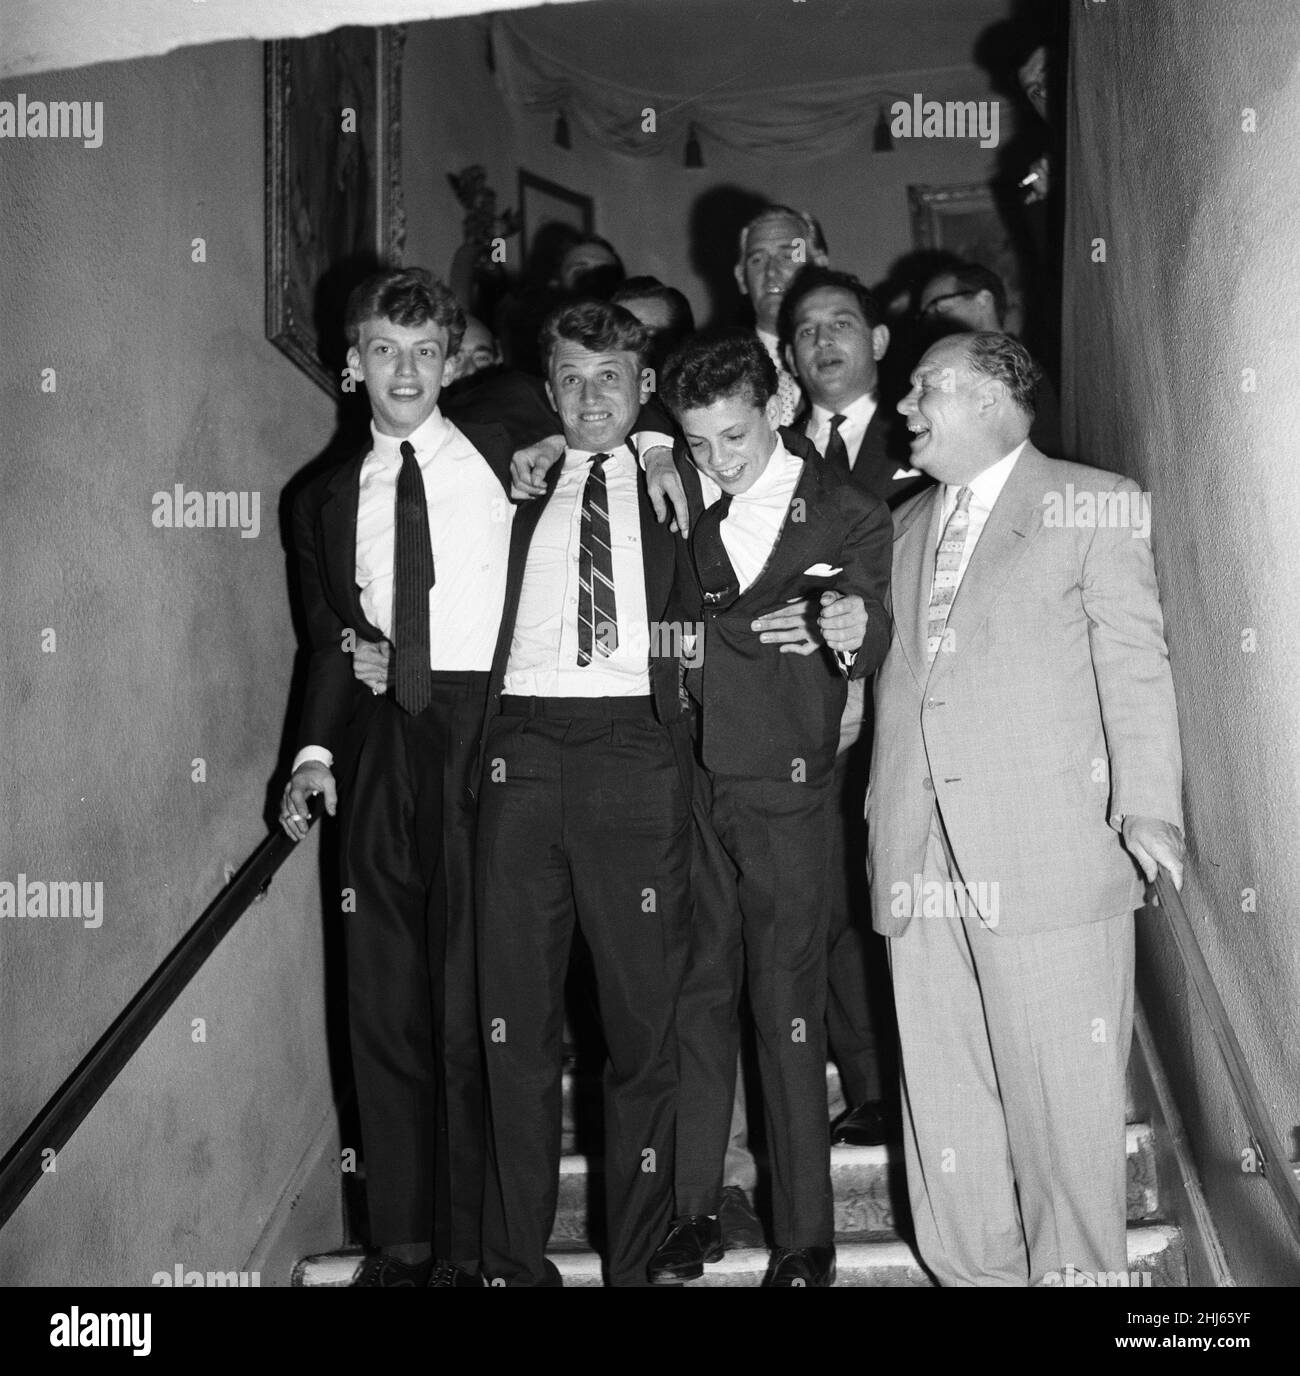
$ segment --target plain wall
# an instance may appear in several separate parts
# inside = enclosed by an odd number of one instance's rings
[[[1300,278],[1300,125],[1300,33],[1293,0],[1149,0],[1143,4],[1072,7],[1070,179],[1065,274],[1065,379],[1081,459],[1130,474],[1153,494],[1153,532],[1183,733],[1190,870],[1184,893],[1199,941],[1280,1137],[1293,1154],[1300,1115],[1300,852],[1295,843],[1300,784],[1300,643],[1295,633],[1300,574],[1294,519],[1300,404],[1300,316],[1294,287]],[[1157,912],[1140,923],[1140,990],[1181,1109],[1231,1268],[1241,1284],[1296,1285],[1300,1261],[1264,1178],[1242,1168],[1251,1143],[1204,1016]],[[1246,108],[1256,111],[1257,133],[1243,132]]]
[[[6,1149],[267,832],[263,812],[279,746],[295,650],[276,507],[284,482],[324,446],[334,426],[332,402],[266,341],[263,332],[263,49],[250,41],[3,83],[0,99],[103,100],[104,144],[7,140],[0,162],[1,447],[0,534],[7,605],[0,712],[4,757],[0,877],[102,882],[103,926],[49,918],[0,918],[0,1108]],[[146,1284],[155,1270],[240,1268],[334,1106],[326,1058],[319,883],[313,841],[284,866],[265,901],[248,912],[0,1234],[0,1270],[6,1283]],[[155,528],[152,495],[180,483],[189,489],[260,493],[260,531]],[[206,263],[192,262],[193,238],[206,240]],[[55,391],[40,390],[45,368],[54,369]],[[205,761],[206,782],[193,782],[194,759]],[[43,629],[56,633],[54,653],[43,652]],[[337,1229],[304,1245],[337,1243]]]

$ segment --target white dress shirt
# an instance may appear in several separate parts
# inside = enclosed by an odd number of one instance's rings
[[[768,562],[778,539],[803,469],[803,461],[788,451],[778,436],[774,450],[763,472],[747,491],[733,496],[728,513],[720,527],[721,538],[743,593],[754,583]],[[700,474],[707,504],[711,505],[721,491],[710,477]],[[714,489],[714,497],[709,499],[708,488]]]
[[[969,522],[966,539],[957,573],[956,588],[959,588],[976,546],[993,508],[1027,441],[1023,441],[1003,458],[984,470],[964,486],[970,487],[972,495],[969,507]],[[940,514],[939,538],[956,506],[961,485],[945,484]]]
[[[424,479],[435,576],[429,596],[431,669],[487,672],[491,667],[504,601],[510,537],[514,508],[496,475],[465,435],[436,409],[409,437]],[[394,518],[402,439],[380,433],[371,422],[372,449],[361,464],[355,556],[355,576],[365,617],[388,638],[392,629]],[[313,759],[332,767],[332,753],[319,745],[308,745],[295,756],[294,767]]]
[[[831,432],[830,418],[835,414],[841,414],[846,418],[838,430],[846,446],[850,470],[855,466],[862,440],[877,408],[877,399],[868,394],[864,394],[839,411],[831,411],[816,404],[812,405],[810,415],[805,427],[806,436],[824,457]]]
[[[616,650],[608,658],[596,653],[588,666],[577,663],[582,492],[590,470],[591,452],[566,448],[558,480],[532,535],[502,692],[515,696],[604,697],[648,696],[651,691],[648,662],[649,642],[636,461],[627,445],[618,446],[603,466],[607,490],[618,637]]]

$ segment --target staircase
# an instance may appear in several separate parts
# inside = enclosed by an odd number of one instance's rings
[[[831,1151],[831,1173],[835,1204],[838,1286],[927,1287],[932,1285],[912,1249],[894,1227],[896,1203],[907,1207],[900,1148],[836,1146]],[[602,1286],[601,1261],[588,1236],[588,1202],[594,1197],[599,1208],[599,1183],[590,1179],[588,1157],[577,1150],[584,1135],[582,1126],[599,1107],[599,1085],[589,1085],[565,1071],[564,1147],[557,1214],[549,1251],[567,1286]],[[1130,1271],[1149,1276],[1153,1288],[1188,1285],[1182,1230],[1162,1213],[1153,1129],[1140,1119],[1130,1091],[1127,1134],[1128,1190],[1128,1251]],[[707,1266],[702,1278],[687,1283],[688,1287],[758,1287],[768,1265],[766,1249],[730,1251],[721,1262]],[[835,1067],[827,1066],[828,1112],[832,1118],[845,1108]]]
[[[831,1151],[831,1171],[835,1205],[838,1286],[927,1287],[932,1285],[910,1245],[895,1228],[895,1207],[907,1208],[900,1148],[837,1146]],[[557,1215],[548,1250],[567,1286],[600,1287],[603,1283],[601,1258],[592,1244],[588,1205],[601,1206],[600,1181],[592,1179],[591,1160],[580,1148],[599,1134],[600,1083],[566,1068],[564,1079],[564,1131]],[[1151,1278],[1139,1283],[1155,1287],[1183,1287],[1190,1284],[1182,1229],[1166,1212],[1157,1171],[1156,1133],[1135,1104],[1131,1067],[1127,1136],[1128,1188],[1128,1270]],[[768,1266],[767,1250],[733,1250],[687,1287],[758,1287]],[[294,1270],[291,1284],[310,1288],[346,1286],[359,1261],[359,1248],[303,1259]],[[827,1066],[828,1113],[832,1118],[845,1108],[835,1067]],[[355,1198],[345,1212],[359,1218]],[[348,1183],[361,1184],[357,1174]]]

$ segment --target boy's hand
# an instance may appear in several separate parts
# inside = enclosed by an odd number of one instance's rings
[[[657,520],[662,524],[668,516],[670,508],[674,518],[670,524],[670,529],[679,531],[684,538],[688,536],[690,527],[688,507],[684,488],[672,457],[672,450],[662,446],[656,446],[646,451],[644,459],[647,489]]]
[[[868,620],[864,599],[858,594],[843,595],[833,590],[821,593],[818,625],[822,638],[832,650],[847,654],[857,653],[863,642]]]
[[[358,640],[353,656],[354,676],[376,695],[386,693],[390,659],[392,647],[389,641],[374,642]]]
[[[515,452],[511,460],[511,500],[529,500],[546,494],[546,475],[555,462],[562,457],[565,448],[563,436],[558,434],[546,438],[533,445]]]
[[[781,653],[793,653],[806,656],[815,652],[822,642],[813,636],[816,626],[810,616],[810,602],[806,599],[798,599],[767,613],[751,622],[751,629],[759,633],[760,642],[779,645]]]

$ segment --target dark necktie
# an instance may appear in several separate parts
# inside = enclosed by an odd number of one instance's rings
[[[844,477],[849,477],[851,472],[846,444],[838,430],[847,417],[841,414],[835,414],[830,417],[830,429],[824,456],[824,460],[829,468],[836,470]]]
[[[607,488],[603,465],[611,457],[607,452],[593,455],[582,498],[579,565],[578,665],[584,667],[591,664],[594,654],[607,658],[617,649],[617,611],[614,585]]]
[[[721,535],[721,526],[729,511],[733,495],[725,493],[697,519],[692,540],[692,548],[697,572],[706,606],[716,608],[729,605],[740,595],[739,582]]]
[[[413,716],[426,708],[431,698],[429,592],[436,581],[424,484],[413,446],[407,441],[401,443],[402,466],[397,480],[394,522],[394,582],[392,632],[396,658],[394,692],[397,703]]]

